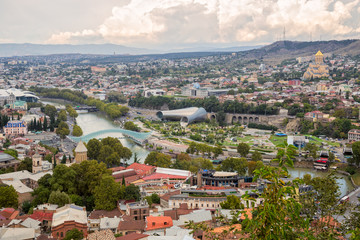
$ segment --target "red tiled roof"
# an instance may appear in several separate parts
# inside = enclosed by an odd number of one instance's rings
[[[120,170],[125,170],[125,167],[119,166],[117,167],[111,168],[109,169],[113,172],[122,171]]]
[[[116,240],[138,240],[149,236],[149,235],[137,233],[131,233],[129,234],[124,236],[118,237],[117,236]]]
[[[138,163],[134,163],[132,164],[126,168],[129,169],[133,169],[137,172],[136,173],[141,175],[145,174],[145,173],[150,171],[156,167],[154,166],[143,164]]]
[[[34,213],[30,215],[30,219],[31,218],[35,220],[41,221],[42,222],[43,220],[52,221],[53,215],[53,213],[51,212],[46,213],[41,211],[34,211]]]
[[[184,176],[175,175],[159,173],[155,173],[148,176],[144,177],[143,176],[143,180],[147,181],[147,180],[164,179],[185,179],[188,177]]]
[[[147,231],[152,230],[166,228],[171,227],[173,226],[173,222],[171,217],[169,216],[148,216],[147,218],[146,216],[147,227],[146,229]]]
[[[19,213],[19,211],[17,211],[13,208],[7,208],[3,209],[0,213],[0,215],[6,218],[7,219],[12,219],[16,218],[16,217]]]
[[[125,221],[120,221],[118,228],[118,230],[123,231],[121,230],[129,231],[133,231],[137,230],[140,231],[144,231],[145,227],[145,221],[143,220],[129,220]]]
[[[166,201],[167,201],[169,200],[171,196],[180,194],[182,192],[179,190],[175,190],[175,191],[167,193],[160,197],[162,199]]]

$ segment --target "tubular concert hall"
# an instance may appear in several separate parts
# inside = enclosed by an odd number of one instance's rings
[[[207,116],[207,112],[204,108],[190,107],[191,108],[186,108],[167,111],[160,111],[156,113],[157,117],[161,119],[162,120],[173,120],[177,121],[180,120],[181,125],[185,125],[185,126],[193,122],[197,122],[205,120]]]

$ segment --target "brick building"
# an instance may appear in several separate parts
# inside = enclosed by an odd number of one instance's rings
[[[75,228],[82,232],[83,232],[85,239],[88,233],[87,230],[87,216],[85,208],[71,204],[68,204],[63,207],[56,210],[56,211],[53,215],[52,225],[52,229],[51,233],[52,237],[62,240],[66,235],[67,232]]]

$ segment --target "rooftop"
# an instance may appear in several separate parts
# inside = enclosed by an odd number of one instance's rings
[[[147,231],[159,229],[168,228],[173,226],[173,222],[171,217],[167,216],[148,216],[147,218],[146,216],[146,221],[147,225],[146,229]]]
[[[75,152],[87,152],[87,149],[83,142],[80,140],[76,148],[75,147]]]
[[[53,218],[52,227],[54,227],[62,224],[66,221],[74,221],[83,224],[87,224],[87,216],[86,211],[81,207],[76,205],[70,204],[68,204],[63,207],[56,210],[57,211],[53,214]]]

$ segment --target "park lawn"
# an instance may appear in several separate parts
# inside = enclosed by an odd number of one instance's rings
[[[329,145],[331,146],[338,147],[340,146],[340,144],[336,142],[333,142],[322,139],[319,138],[311,135],[304,135],[306,136],[313,139],[314,140],[310,140],[310,143],[314,143],[318,145],[321,145],[321,142],[325,142]]]
[[[285,141],[287,141],[287,136],[283,136],[283,137],[273,135],[270,137],[270,141],[276,146],[283,143]]]
[[[356,171],[358,172],[356,173],[355,174],[351,176],[354,181],[354,183],[358,186],[360,186],[360,171]]]
[[[245,136],[243,137],[237,137],[237,140],[241,142],[248,142],[252,140],[253,139],[255,139],[251,136]]]

